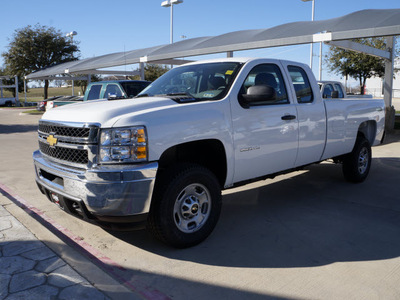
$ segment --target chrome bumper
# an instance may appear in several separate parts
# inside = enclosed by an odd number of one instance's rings
[[[37,183],[42,192],[46,193],[50,200],[57,203],[58,197],[74,202],[80,205],[83,203],[88,212],[96,218],[102,220],[111,219],[116,221],[120,218],[129,217],[137,215],[145,215],[149,212],[153,189],[158,166],[156,162],[146,164],[134,165],[126,165],[100,166],[86,170],[82,169],[69,167],[55,163],[43,156],[39,150],[33,153],[33,157]]]

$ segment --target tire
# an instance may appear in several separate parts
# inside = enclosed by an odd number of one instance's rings
[[[154,236],[163,242],[171,246],[178,248],[184,248],[193,246],[200,243],[208,237],[216,226],[221,210],[221,189],[218,180],[212,172],[201,166],[194,164],[180,164],[170,171],[159,174],[157,179],[150,212],[148,220],[148,228]]]
[[[345,179],[350,182],[357,183],[363,182],[368,176],[372,161],[371,152],[371,147],[368,140],[363,137],[359,136],[356,141],[355,145],[351,153],[347,154],[344,158],[342,168]]]
[[[12,106],[12,102],[8,101],[5,103],[6,108],[7,107],[11,107]]]

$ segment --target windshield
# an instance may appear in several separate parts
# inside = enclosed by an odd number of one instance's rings
[[[169,71],[152,83],[139,94],[138,97],[153,96],[159,95],[168,96],[188,96],[196,100],[217,100],[221,99],[225,96],[237,73],[240,68],[241,64],[236,62],[223,62],[219,63],[212,63],[189,65],[176,68]]]

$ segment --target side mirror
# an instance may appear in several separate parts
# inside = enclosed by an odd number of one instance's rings
[[[124,96],[118,96],[115,94],[109,94],[107,98],[107,100],[113,100],[126,99],[126,97]]]
[[[277,97],[276,98],[276,93],[275,89],[270,86],[266,85],[257,85],[249,87],[246,94],[241,94],[244,104],[247,106],[255,105],[260,104],[265,104],[265,102],[271,101],[275,101]]]
[[[339,92],[337,91],[332,91],[331,94],[331,98],[339,98]]]
[[[117,99],[117,95],[115,94],[108,94],[107,100],[113,100]]]

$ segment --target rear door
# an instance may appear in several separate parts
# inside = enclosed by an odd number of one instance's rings
[[[295,64],[291,62],[283,61],[282,63],[285,67],[290,77],[290,88],[295,97],[299,129],[299,149],[295,165],[300,166],[315,162],[321,159],[325,147],[326,137],[326,110],[316,80],[308,67],[300,64]]]
[[[298,145],[298,125],[296,108],[290,100],[287,85],[287,77],[283,76],[281,69],[281,65],[279,61],[273,61],[273,63],[258,63],[252,62],[248,64],[237,79],[240,83],[240,89],[238,93],[232,95],[231,104],[235,160],[234,177],[233,182],[238,182],[292,168],[295,163]],[[247,107],[241,103],[241,94],[247,93],[248,88],[254,85],[268,85],[276,90],[276,97],[274,101],[265,101],[256,106]],[[238,86],[239,82],[234,85]]]

